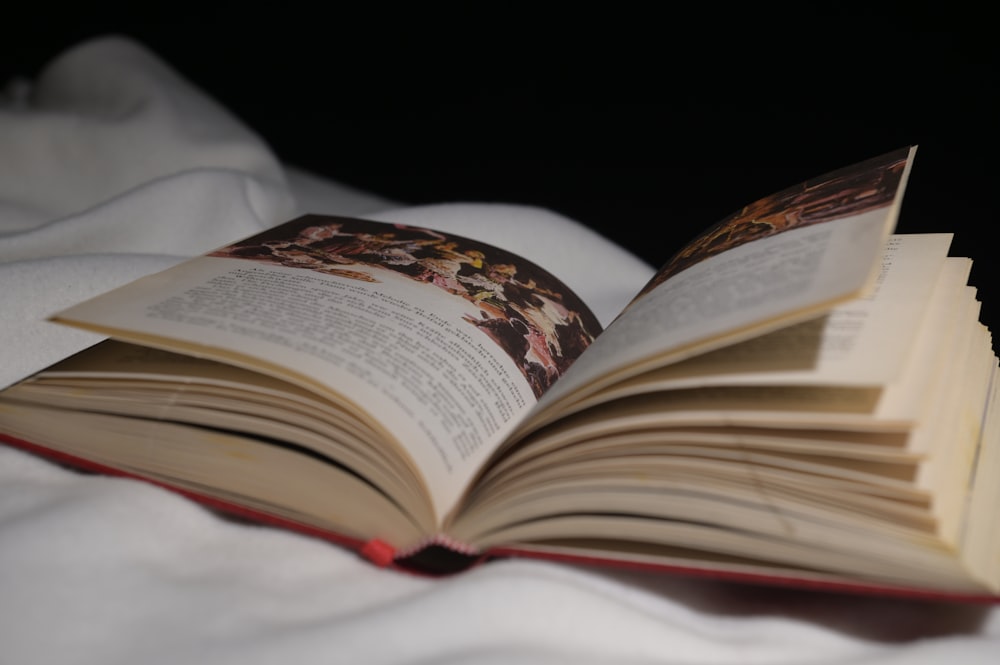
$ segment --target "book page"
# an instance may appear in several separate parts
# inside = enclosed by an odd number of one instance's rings
[[[709,229],[668,262],[566,376],[545,397],[535,413],[559,409],[553,405],[593,393],[624,378],[822,315],[837,304],[861,295],[876,277],[884,246],[895,225],[914,149],[897,151],[815,179],[756,202]]]
[[[7,401],[64,409],[69,414],[79,411],[94,411],[126,417],[118,426],[123,432],[131,428],[141,434],[150,430],[150,421],[189,425],[210,431],[238,433],[250,439],[273,441],[345,466],[388,495],[406,512],[414,516],[427,532],[436,529],[426,488],[415,468],[387,446],[372,446],[379,435],[359,417],[350,403],[329,401],[313,392],[268,375],[207,359],[107,339],[0,393],[0,403]]]
[[[908,359],[946,260],[951,240],[951,234],[893,235],[886,244],[878,277],[862,296],[835,307],[826,315],[663,367],[626,381],[615,389],[628,393],[719,385],[758,385],[885,386],[901,375]]]
[[[968,334],[980,326],[978,319],[979,307],[974,288],[968,285],[972,261],[966,258],[948,257],[938,278],[935,291],[926,306],[926,310],[908,354],[909,360],[901,374],[882,391],[878,409],[879,417],[904,417],[913,419],[926,416],[932,404],[928,403],[929,397],[942,382],[941,376],[955,366],[968,350],[960,339],[963,329]]]
[[[501,250],[477,242],[428,230],[345,218],[308,216],[138,281],[60,313],[54,320],[105,333],[122,340],[209,358],[271,374],[353,406],[423,473],[438,515],[443,515],[480,463],[600,331],[596,318],[568,288],[541,268]]]

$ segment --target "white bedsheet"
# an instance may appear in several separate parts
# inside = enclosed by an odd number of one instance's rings
[[[262,663],[329,662],[400,663],[1000,663],[1000,609],[828,596],[523,561],[496,562],[446,580],[429,580],[377,568],[334,546],[283,531],[228,522],[175,495],[137,482],[78,474],[12,449],[0,447],[0,663]],[[70,49],[33,81],[12,82],[0,109],[0,385],[7,385],[97,340],[94,336],[44,322],[45,316],[71,303],[305,212],[341,213],[430,226],[496,243],[537,260],[579,290],[606,323],[652,272],[648,266],[572,221],[538,208],[463,203],[408,207],[282,165],[258,136],[140,45],[120,39],[103,39]]]

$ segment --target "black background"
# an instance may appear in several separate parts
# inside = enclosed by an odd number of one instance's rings
[[[990,17],[947,6],[932,10],[919,3],[819,10],[793,5],[783,12],[765,13],[758,2],[739,12],[726,4],[649,4],[664,9],[635,12],[624,4],[604,4],[599,11],[569,6],[561,13],[532,6],[475,4],[466,9],[407,9],[371,3],[362,9],[330,3],[307,10],[293,3],[184,5],[151,4],[132,14],[84,6],[62,11],[44,7],[8,25],[0,47],[0,79],[35,76],[48,60],[84,38],[113,33],[134,37],[238,116],[267,141],[283,161],[402,202],[487,201],[542,205],[585,223],[657,265],[699,230],[752,200],[821,173],[909,144],[920,144],[898,230],[956,232],[953,253],[976,259],[973,280],[985,302],[984,319],[995,331],[1000,325],[1000,291],[993,254],[1000,87],[998,51]]]

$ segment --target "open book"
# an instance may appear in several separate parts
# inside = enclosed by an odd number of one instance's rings
[[[968,278],[970,261],[948,256],[950,236],[892,234],[915,149],[903,149],[808,181],[747,206],[700,235],[668,262],[604,332],[584,302],[543,268],[484,243],[427,229],[338,217],[307,215],[63,311],[53,320],[104,334],[110,338],[0,393],[0,437],[7,443],[99,471],[142,478],[224,510],[321,536],[359,550],[379,564],[443,573],[489,557],[519,555],[649,568],[817,588],[990,600],[1000,596],[1000,455],[995,388],[997,360]]]

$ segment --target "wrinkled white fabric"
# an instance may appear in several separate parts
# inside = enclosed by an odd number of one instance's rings
[[[431,580],[376,568],[338,547],[283,531],[229,522],[174,494],[134,481],[78,474],[16,450],[0,447],[0,663],[188,663],[235,664],[312,662],[417,663],[841,663],[864,664],[995,663],[1000,655],[1000,614],[994,608],[835,597],[525,561],[495,562],[447,580]],[[264,141],[141,45],[113,37],[70,48],[35,80],[12,85],[0,112],[0,385],[7,385],[97,340],[94,336],[47,323],[45,317],[65,306],[305,212],[345,214],[429,226],[498,244],[533,259],[570,283],[607,322],[652,273],[649,266],[565,217],[532,207],[455,203],[411,208],[281,165]]]

